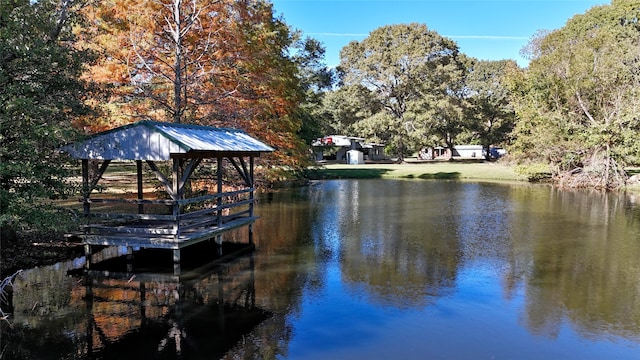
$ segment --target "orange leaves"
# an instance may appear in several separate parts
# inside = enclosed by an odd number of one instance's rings
[[[105,123],[115,126],[145,118],[163,121],[241,128],[281,150],[275,157],[290,166],[301,163],[304,151],[296,134],[302,123],[293,115],[303,96],[296,74],[296,64],[285,55],[293,40],[287,25],[273,17],[271,3],[261,0],[196,0],[185,2],[178,0],[107,0],[85,9],[89,27],[81,30],[85,46],[101,53],[101,60],[88,69],[85,76],[97,82],[108,95],[103,98],[101,103],[105,117],[98,122],[82,125],[92,131],[103,130]]]

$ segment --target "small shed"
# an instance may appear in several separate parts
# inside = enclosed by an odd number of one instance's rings
[[[361,151],[357,150],[350,150],[348,151],[347,152],[347,163],[350,164],[364,164],[364,159],[363,154]]]
[[[93,135],[80,142],[63,146],[61,150],[82,161],[82,199],[84,216],[88,219],[81,237],[85,245],[89,265],[92,245],[127,246],[131,253],[134,247],[173,249],[174,264],[180,264],[180,248],[216,237],[229,230],[249,225],[249,242],[252,243],[252,225],[256,218],[254,214],[254,159],[263,153],[275,150],[241,130],[149,121],[141,121]],[[112,160],[135,161],[137,173],[137,197],[133,199],[125,198],[95,198],[91,196]],[[186,186],[197,167],[206,165],[212,167],[216,177],[215,190],[203,195],[187,198]],[[145,164],[157,178],[166,192],[166,198],[145,199],[143,189],[143,168]],[[223,192],[224,161],[231,165],[245,184],[242,188]],[[132,213],[94,212],[91,207],[97,204],[132,205],[137,210]],[[90,177],[89,161],[97,161],[99,165],[96,172]],[[146,211],[157,207],[164,208],[164,212]],[[157,162],[169,162],[169,166],[159,167]]]

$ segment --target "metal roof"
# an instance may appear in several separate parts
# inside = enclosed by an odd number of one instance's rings
[[[218,153],[257,153],[274,151],[273,148],[250,136],[242,130],[234,129],[160,122],[145,120],[95,134],[80,142],[64,146],[60,149],[77,159],[124,160],[168,160],[175,157],[184,156],[213,156]]]

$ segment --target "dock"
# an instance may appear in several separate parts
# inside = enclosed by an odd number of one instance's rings
[[[84,245],[87,258],[91,258],[92,246],[126,246],[132,255],[135,248],[167,249],[172,251],[172,257],[178,273],[181,260],[181,248],[213,239],[220,243],[225,232],[244,227],[248,228],[247,243],[252,244],[252,225],[258,219],[254,214],[255,197],[254,176],[255,159],[262,153],[273,151],[271,147],[250,136],[241,130],[148,121],[142,121],[93,135],[81,142],[65,146],[60,149],[82,162],[82,203],[85,222],[79,235]],[[135,162],[136,198],[129,198],[125,196],[100,198],[92,197],[106,171],[113,160]],[[154,175],[156,180],[155,186],[164,191],[164,196],[146,199],[143,185],[145,171]],[[206,174],[205,185],[195,190],[192,182],[194,174]],[[92,264],[87,260],[87,267]]]

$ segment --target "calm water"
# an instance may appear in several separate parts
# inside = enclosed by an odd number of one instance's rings
[[[640,359],[640,199],[622,195],[555,191],[549,187],[455,182],[371,180],[323,181],[312,186],[263,196],[257,208],[261,218],[255,227],[256,252],[222,264],[213,263],[216,251],[207,247],[197,248],[184,257],[199,267],[177,278],[164,265],[169,253],[139,253],[129,268],[121,261],[107,262],[90,273],[72,270],[82,267],[84,259],[24,272],[15,283],[13,328],[2,323],[2,359],[174,359],[264,359]],[[229,234],[228,240],[246,238],[246,231]]]

